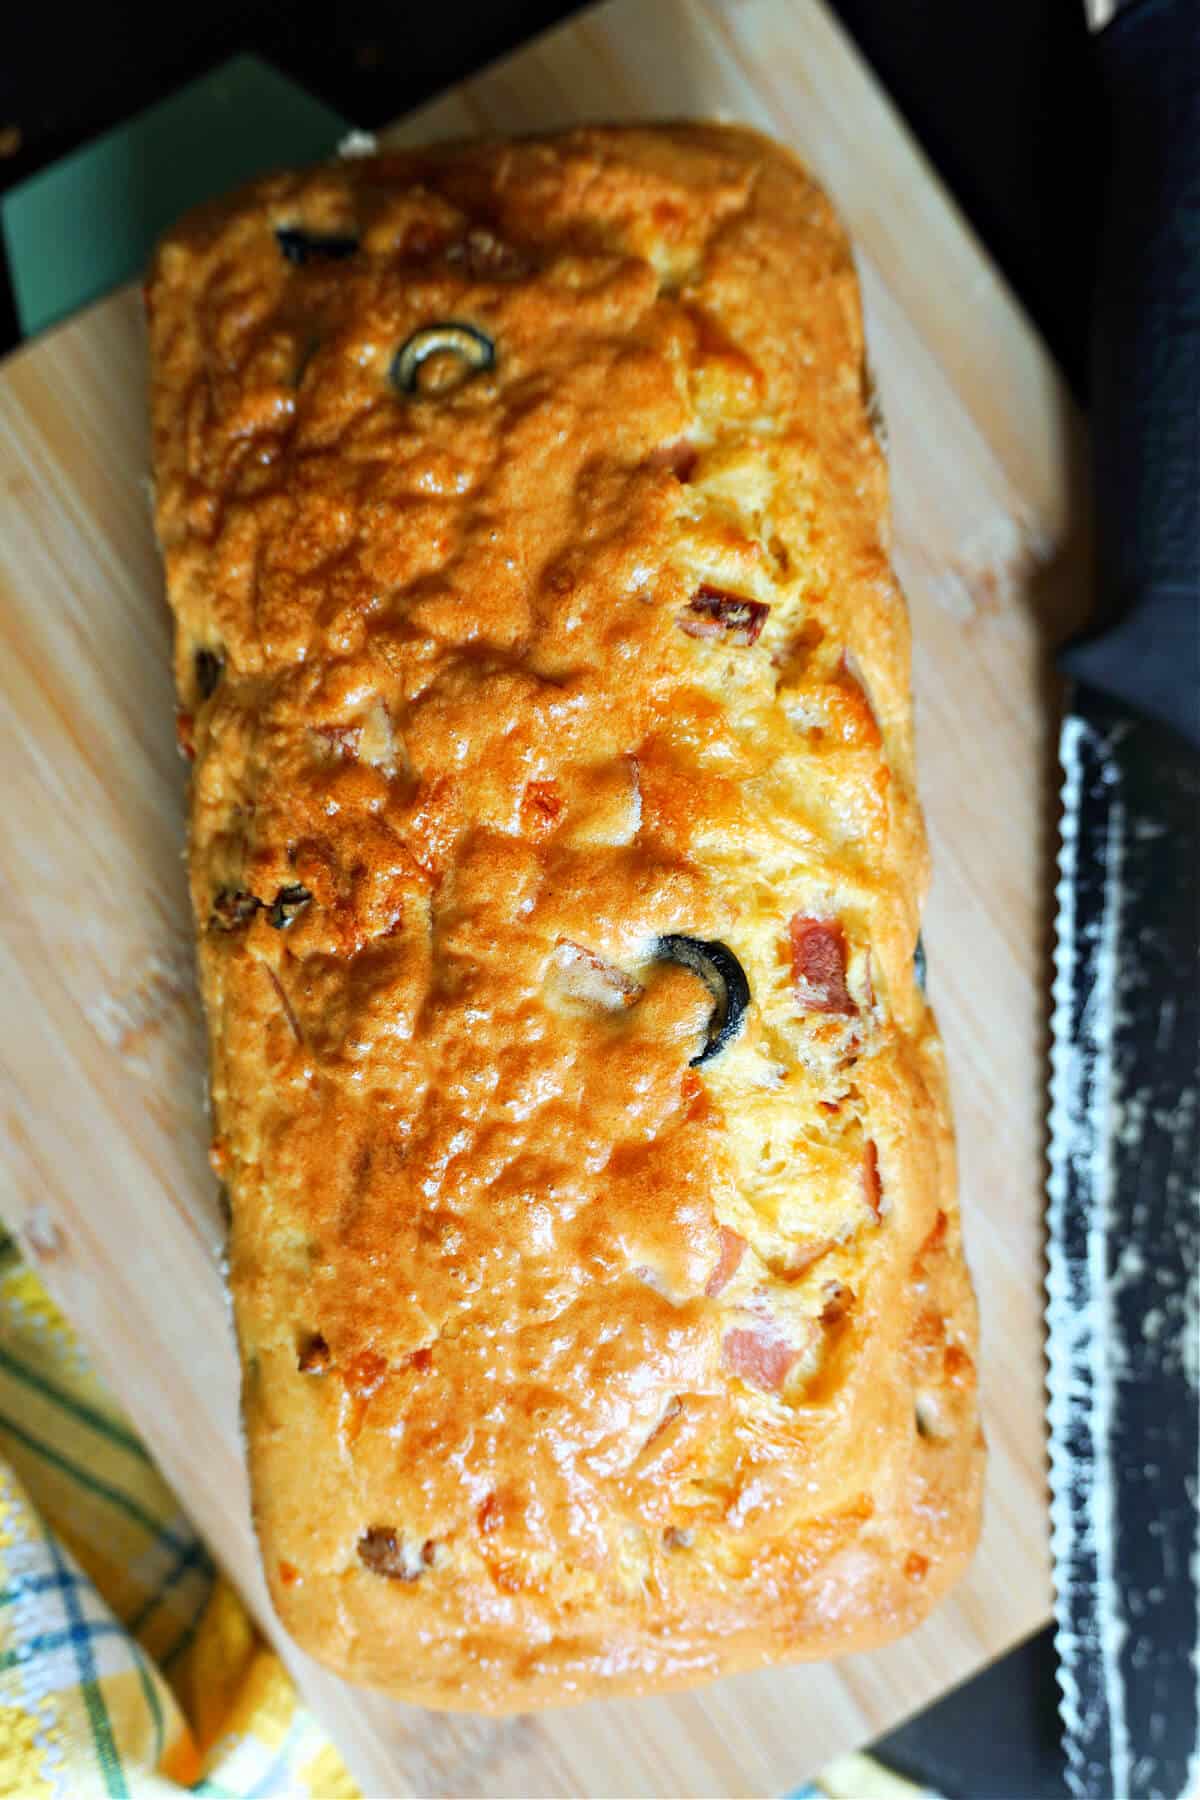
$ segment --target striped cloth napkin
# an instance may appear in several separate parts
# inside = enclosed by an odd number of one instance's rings
[[[76,1337],[10,1240],[0,1237],[0,1796],[23,1800],[91,1800],[91,1796],[169,1797],[184,1794],[290,1800],[352,1800],[360,1792],[228,1582],[215,1572],[203,1545],[124,1417],[93,1370]],[[918,1792],[865,1757],[848,1757],[828,1768],[794,1800],[918,1800]]]
[[[360,1793],[227,1581],[216,1575],[206,1550],[128,1423],[94,1373],[76,1337],[9,1240],[0,1242],[0,1795],[29,1800],[91,1800],[91,1796],[288,1796],[349,1800]]]

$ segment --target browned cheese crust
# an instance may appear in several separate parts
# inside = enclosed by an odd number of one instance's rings
[[[158,527],[176,621],[181,740],[193,760],[189,864],[211,1041],[215,1164],[231,1195],[230,1267],[257,1524],[274,1601],[288,1630],[327,1665],[426,1705],[501,1710],[688,1684],[760,1663],[868,1648],[913,1626],[963,1568],[977,1533],[983,1457],[975,1400],[975,1310],[961,1253],[942,1049],[912,971],[927,855],[914,794],[907,615],[889,565],[886,472],[867,412],[859,300],[849,247],[823,194],[788,155],[749,131],[680,125],[396,154],[271,178],[185,221],[160,247],[148,286]],[[727,945],[747,975],[752,1001],[733,1041],[697,1065],[723,992],[660,951],[670,934]]]

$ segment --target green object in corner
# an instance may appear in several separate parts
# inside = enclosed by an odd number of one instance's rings
[[[272,167],[330,157],[349,126],[338,114],[253,55],[241,55],[20,185],[0,200],[0,215],[19,323],[28,338],[139,273],[159,235],[186,209]]]

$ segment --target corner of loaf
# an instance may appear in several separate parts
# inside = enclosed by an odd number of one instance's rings
[[[175,619],[180,744],[191,760],[189,864],[211,1054],[214,1154],[232,1201],[229,1258],[257,1527],[273,1596],[286,1629],[330,1667],[426,1705],[503,1711],[697,1683],[736,1669],[869,1647],[915,1625],[965,1566],[977,1533],[982,1475],[974,1305],[961,1248],[943,1052],[912,967],[928,863],[914,780],[907,617],[889,562],[886,468],[868,418],[859,305],[850,249],[826,200],[791,155],[740,128],[680,124],[396,153],[270,177],[182,222],[159,248],[148,285],[157,524]]]

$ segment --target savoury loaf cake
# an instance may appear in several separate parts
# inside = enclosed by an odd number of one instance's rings
[[[453,146],[276,175],[186,219],[159,247],[148,284],[157,523],[177,630],[178,734],[192,765],[189,862],[211,1048],[213,1162],[231,1202],[229,1259],[256,1521],[275,1606],[298,1642],[333,1668],[426,1705],[500,1711],[698,1682],[734,1669],[869,1647],[914,1625],[965,1565],[978,1529],[982,1458],[975,1394],[975,1311],[961,1252],[942,1048],[913,970],[928,861],[914,790],[907,615],[889,564],[886,470],[871,424],[857,286],[848,244],[824,196],[790,155],[746,129],[682,125]]]

